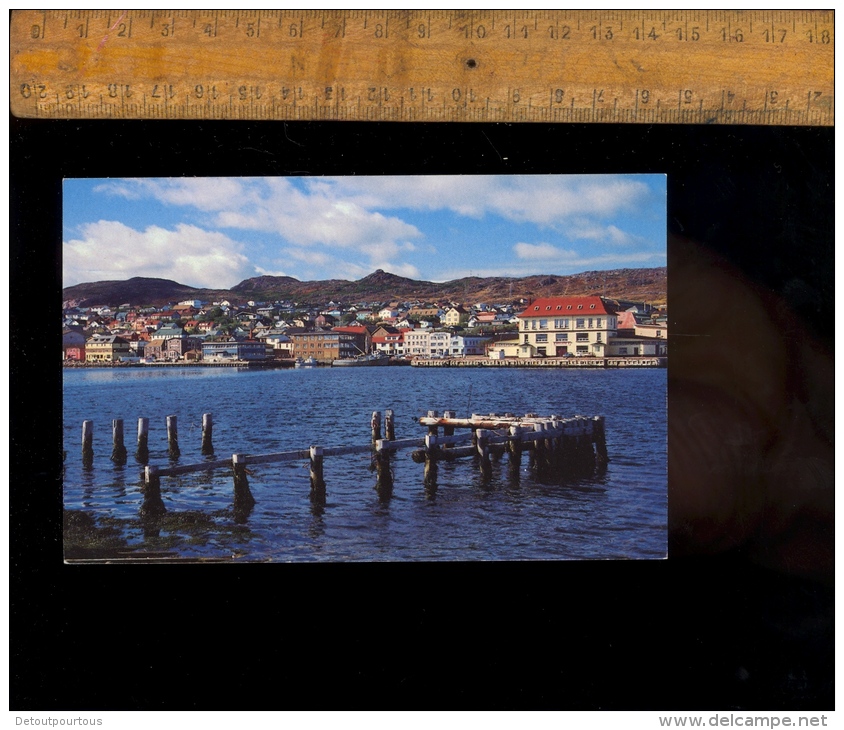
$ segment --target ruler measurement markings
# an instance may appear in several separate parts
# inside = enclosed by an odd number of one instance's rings
[[[512,91],[518,88],[521,95],[522,103],[528,102],[518,113],[519,118],[535,116],[535,110],[537,99],[533,98],[536,93],[536,89],[531,87],[527,82],[524,86],[515,87],[511,84],[509,88],[511,92],[510,99],[510,106],[516,109],[512,95]],[[606,41],[610,40],[606,33],[606,29],[612,27],[606,16],[602,15],[598,24],[601,31],[599,40]],[[515,26],[516,33],[512,34],[513,39],[520,41],[519,46],[524,38],[522,31],[522,26],[525,22],[520,20],[518,16],[514,16],[512,21]],[[294,100],[297,106],[304,96],[308,96],[317,93],[315,89],[308,86],[310,79],[304,78],[305,86],[305,91],[303,95],[300,89]],[[636,113],[634,116],[638,117],[641,110],[639,103],[641,100],[635,89],[630,89],[629,94],[630,103],[634,105]],[[621,89],[622,95],[615,94],[614,101],[615,114],[620,114],[620,106],[627,104],[625,90]],[[34,99],[35,104],[39,105],[39,117],[41,111],[45,111],[49,114],[49,100],[45,101],[43,95],[39,95],[39,97]],[[272,114],[261,104],[257,105],[250,105],[257,110],[255,114],[265,115]],[[701,89],[699,94],[696,93],[698,104],[699,106],[701,100],[708,97],[709,92],[705,89]],[[246,81],[249,86],[260,86],[260,83],[254,84],[252,78],[244,77],[234,82]],[[131,79],[123,79],[117,78],[112,81],[123,84],[127,81],[131,81],[130,88],[134,88],[136,83]],[[831,121],[831,103],[827,102],[826,109],[827,110],[824,116],[826,120]],[[730,42],[736,42],[735,31],[736,29],[730,26],[729,38]],[[790,95],[784,95],[780,92],[779,100],[780,104],[789,102]],[[124,110],[128,107],[125,101],[126,90],[124,86],[120,86],[120,92],[124,100],[123,106]],[[485,87],[482,87],[480,97],[482,99],[489,98],[490,96]],[[576,103],[577,91],[576,89],[570,93],[567,89],[567,94],[571,93],[570,100]],[[464,108],[467,101],[471,101],[471,97],[466,98],[468,96],[465,92],[461,95]],[[239,15],[235,15],[235,25],[242,25],[244,21]],[[653,86],[653,96],[661,95],[664,91]],[[538,16],[534,15],[534,22],[530,25],[535,28],[539,27],[539,21]],[[692,30],[691,26],[685,24],[683,31],[688,27],[688,31],[685,37],[689,38]],[[471,26],[477,31],[479,22],[475,17]],[[770,112],[770,106],[771,96],[763,96],[763,100],[769,102],[767,106]],[[382,97],[378,99],[380,106],[384,106],[386,100]],[[367,21],[371,27],[374,15],[369,15]],[[748,109],[748,100],[742,100],[744,109]],[[581,25],[581,17],[579,14],[574,22]],[[84,116],[84,109],[75,111],[80,116]],[[602,113],[604,117],[608,117],[610,113],[608,109]],[[813,48],[819,51],[823,50],[817,43]],[[114,15],[103,16],[110,22]],[[541,92],[543,95],[547,93],[547,84]],[[811,107],[811,99],[807,97],[807,106]],[[387,87],[391,92],[394,87],[390,84],[387,84]],[[555,25],[559,26],[560,16],[556,16],[557,21]],[[804,86],[802,93],[808,93],[811,89],[807,90]],[[617,16],[612,16],[609,20],[616,21]],[[528,39],[533,37],[533,33],[528,33]],[[467,89],[471,87],[463,85],[461,88]],[[231,20],[231,14],[227,14],[227,18]],[[189,28],[191,24],[186,24],[185,29]],[[145,90],[151,92],[151,86]],[[139,90],[144,91],[142,84]],[[498,109],[502,109],[499,101]],[[496,28],[499,28],[498,23],[496,20]],[[473,112],[473,116],[478,114],[478,112]],[[525,18],[529,21],[529,15]],[[475,37],[479,34],[475,31]],[[792,39],[788,38],[786,43]],[[525,107],[530,110],[526,112]],[[532,45],[529,40],[529,47]],[[401,94],[401,87],[398,87]],[[55,91],[55,89],[50,89],[50,91]],[[492,20],[490,20],[490,29],[491,25]],[[830,93],[830,99],[833,97]],[[446,98],[446,104],[449,102]],[[121,112],[115,111],[116,114]],[[777,38],[777,42],[781,39]],[[724,106],[722,99],[722,107]],[[52,113],[56,113],[54,109]],[[179,15],[180,19],[183,16]],[[35,79],[36,83],[39,80]],[[495,98],[493,93],[493,100]],[[278,17],[282,17],[280,14]],[[644,18],[643,14],[641,17]],[[263,23],[262,30],[263,32]],[[820,25],[819,30],[820,33]]]

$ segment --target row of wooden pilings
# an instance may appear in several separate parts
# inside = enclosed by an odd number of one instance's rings
[[[377,476],[375,488],[381,498],[390,498],[393,489],[392,454],[403,448],[415,448],[411,455],[414,462],[424,463],[424,485],[427,490],[436,490],[439,462],[472,457],[484,482],[492,477],[492,462],[508,453],[511,477],[517,478],[525,451],[537,476],[586,474],[605,467],[608,461],[603,417],[542,417],[530,413],[518,418],[513,414],[473,414],[470,418],[458,419],[454,411],[446,411],[440,416],[433,410],[417,421],[428,430],[424,437],[396,439],[394,411],[387,410],[382,424],[381,413],[373,412],[371,420],[371,443],[367,445],[338,447],[311,446],[305,449],[259,455],[234,454],[228,459],[165,467],[146,465],[144,472],[144,498],[140,511],[141,517],[157,517],[167,512],[160,491],[160,477],[230,468],[233,474],[235,515],[244,518],[256,503],[248,482],[248,466],[302,460],[309,460],[310,496],[314,504],[325,505],[324,461],[325,457],[370,453]],[[203,416],[203,454],[213,454],[211,443],[212,420],[210,413]],[[115,449],[113,460],[125,459],[125,448],[119,449],[122,444],[122,422],[114,421]],[[171,456],[178,456],[178,441],[174,416],[167,418]],[[143,445],[147,455],[148,419],[139,419],[139,453]],[[91,425],[83,425],[83,444],[90,444]],[[468,429],[463,433],[455,433],[459,429]]]
[[[124,465],[128,459],[128,454],[124,441],[124,419],[113,419],[112,424],[112,448],[111,459],[115,464]],[[138,418],[135,458],[141,465],[149,462],[149,418]],[[82,427],[82,456],[83,466],[89,467],[93,466],[94,454],[93,444],[94,424],[93,420],[84,420]],[[169,415],[166,420],[168,451],[171,458],[178,458],[181,454],[178,437],[177,416]],[[212,442],[213,426],[213,414],[207,413],[202,415],[202,432],[201,455],[213,455],[214,451]]]
[[[388,497],[392,492],[392,475],[390,465],[390,450],[384,447],[377,449],[377,445],[395,441],[395,424],[394,411],[387,409],[384,418],[384,439],[381,438],[381,412],[373,412],[371,422],[372,443],[365,446],[332,447],[312,446],[306,449],[258,455],[233,454],[231,459],[161,468],[150,465],[144,468],[144,498],[140,512],[142,517],[154,517],[166,513],[166,508],[161,497],[160,480],[162,476],[175,476],[194,472],[207,471],[230,467],[232,471],[234,487],[234,509],[237,518],[247,515],[256,502],[249,486],[247,465],[257,465],[308,459],[309,463],[310,497],[313,502],[324,505],[326,498],[326,485],[324,477],[324,459],[329,456],[337,456],[367,453],[373,454],[373,461],[378,474],[376,489],[381,497]]]
[[[425,464],[424,482],[427,487],[436,487],[438,462],[455,460],[461,457],[472,457],[476,460],[483,481],[490,480],[492,473],[492,460],[508,453],[511,478],[516,476],[521,467],[523,452],[528,452],[531,467],[541,479],[551,475],[570,476],[605,468],[608,460],[603,416],[563,418],[559,416],[541,417],[531,413],[519,418],[512,413],[483,415],[474,414],[469,419],[459,419],[453,411],[445,411],[441,417],[434,411],[429,411],[427,417],[420,419],[420,423],[428,427],[424,448],[413,452],[412,457],[415,462]],[[470,434],[455,435],[455,428],[469,428]],[[443,430],[442,437],[438,433],[440,426]]]

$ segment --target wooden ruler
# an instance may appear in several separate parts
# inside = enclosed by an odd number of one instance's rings
[[[834,122],[834,11],[349,11],[199,11],[13,11],[10,29],[10,104],[16,116],[48,118],[457,121],[550,122],[699,123],[831,126]]]

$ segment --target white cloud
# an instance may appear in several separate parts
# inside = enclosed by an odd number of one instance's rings
[[[624,229],[638,230],[632,220],[654,209],[654,194],[650,185],[640,179],[610,175],[435,176],[200,178],[108,180],[94,189],[129,200],[157,200],[197,226],[178,226],[169,231],[153,226],[136,234],[135,249],[153,254],[163,246],[158,241],[163,235],[170,244],[184,228],[202,232],[219,256],[192,249],[187,241],[181,270],[194,277],[194,281],[223,280],[233,282],[274,268],[290,271],[297,278],[359,278],[378,268],[411,278],[421,278],[415,264],[438,270],[442,260],[452,259],[456,269],[464,251],[447,250],[438,237],[437,225],[452,225],[462,230],[461,222],[442,216],[424,234],[415,224],[421,213],[451,211],[454,215],[485,221],[468,223],[481,229],[486,223],[500,224],[502,220],[539,227],[519,236],[535,236],[548,242],[510,244],[507,240],[490,240],[490,254],[511,250],[512,261],[489,275],[498,275],[506,268],[517,276],[535,272],[534,267],[561,272],[601,265],[615,266],[623,257],[601,258],[593,249],[627,246],[628,254],[645,247],[649,241]],[[158,269],[155,261],[133,256],[124,262],[85,252],[102,244],[90,225],[81,240],[67,243],[68,270],[88,280],[133,275]],[[210,229],[242,233],[250,248],[241,247],[225,233],[212,234]],[[648,254],[642,254],[642,265],[661,265]],[[165,276],[179,280],[170,265]],[[594,251],[582,251],[581,239]],[[431,252],[424,265],[420,252]],[[245,259],[248,252],[260,269]],[[561,248],[578,246],[578,253]],[[252,233],[265,236],[258,243]]]
[[[512,247],[518,258],[525,260],[551,260],[576,257],[576,253],[572,251],[565,251],[547,243],[534,244],[524,243],[517,243]]]
[[[217,215],[216,221],[219,226],[279,232],[294,243],[319,242],[332,245],[357,247],[370,231],[374,231],[391,238],[412,238],[420,235],[413,225],[378,212],[400,208],[419,210],[450,210],[460,215],[478,218],[489,212],[514,221],[554,227],[574,217],[604,217],[637,210],[651,193],[645,182],[609,175],[574,176],[542,175],[498,176],[458,175],[454,176],[388,176],[307,178],[297,186],[288,178],[183,178],[163,180],[128,179],[110,182],[97,188],[126,197],[150,196],[171,205],[191,206]],[[355,237],[353,227],[362,228],[363,235]]]
[[[621,229],[614,225],[597,225],[582,221],[578,221],[576,225],[567,231],[567,235],[572,239],[591,240],[601,243],[606,243],[614,245],[622,245],[641,244],[645,242],[642,237],[631,234]]]
[[[168,205],[194,207],[202,211],[215,211],[231,206],[240,206],[248,202],[249,197],[238,178],[180,178],[158,179],[129,178],[120,180],[110,181],[96,187],[95,191],[124,197],[128,199],[138,199],[142,197],[152,197]]]
[[[325,253],[309,249],[289,248],[285,250],[285,254],[298,261],[313,265],[317,265],[321,266],[327,264],[332,261],[332,257]]]
[[[521,176],[471,176],[362,177],[328,178],[315,183],[310,187],[324,195],[341,195],[367,208],[449,209],[463,216],[480,217],[486,213],[493,213],[514,221],[554,227],[575,216],[608,216],[635,211],[651,194],[645,182],[614,176],[597,175],[589,176],[525,175]]]
[[[218,232],[207,231],[192,225],[178,224],[173,231],[153,225],[140,232],[119,222],[102,220],[83,226],[82,238],[66,241],[63,246],[64,285],[110,279],[123,279],[139,276],[166,278],[194,287],[228,288],[255,274],[255,269],[241,251],[241,244]]]
[[[632,236],[613,225],[607,226],[608,239],[612,244],[625,245],[630,243],[634,240]]]
[[[402,253],[415,250],[412,240],[423,238],[423,234],[414,226],[397,217],[370,210],[356,202],[337,195],[334,186],[315,179],[305,192],[289,178],[238,178],[130,179],[114,181],[98,186],[97,190],[127,197],[150,197],[170,205],[194,208],[209,215],[207,225],[221,228],[269,233],[277,235],[285,242],[293,245],[298,253],[291,254],[301,261],[314,265],[320,264],[319,256],[328,257],[324,251],[346,249],[368,260],[371,269],[386,264],[396,267],[407,265],[395,263]]]

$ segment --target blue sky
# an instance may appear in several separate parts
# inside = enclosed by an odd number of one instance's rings
[[[286,275],[302,280],[335,278],[357,280],[379,268],[409,278],[441,282],[465,276],[563,275],[595,270],[664,266],[666,262],[666,179],[664,175],[531,175],[523,176],[472,176],[72,179],[64,180],[63,221],[63,285],[140,276],[168,278],[193,287],[228,288],[257,275]]]

